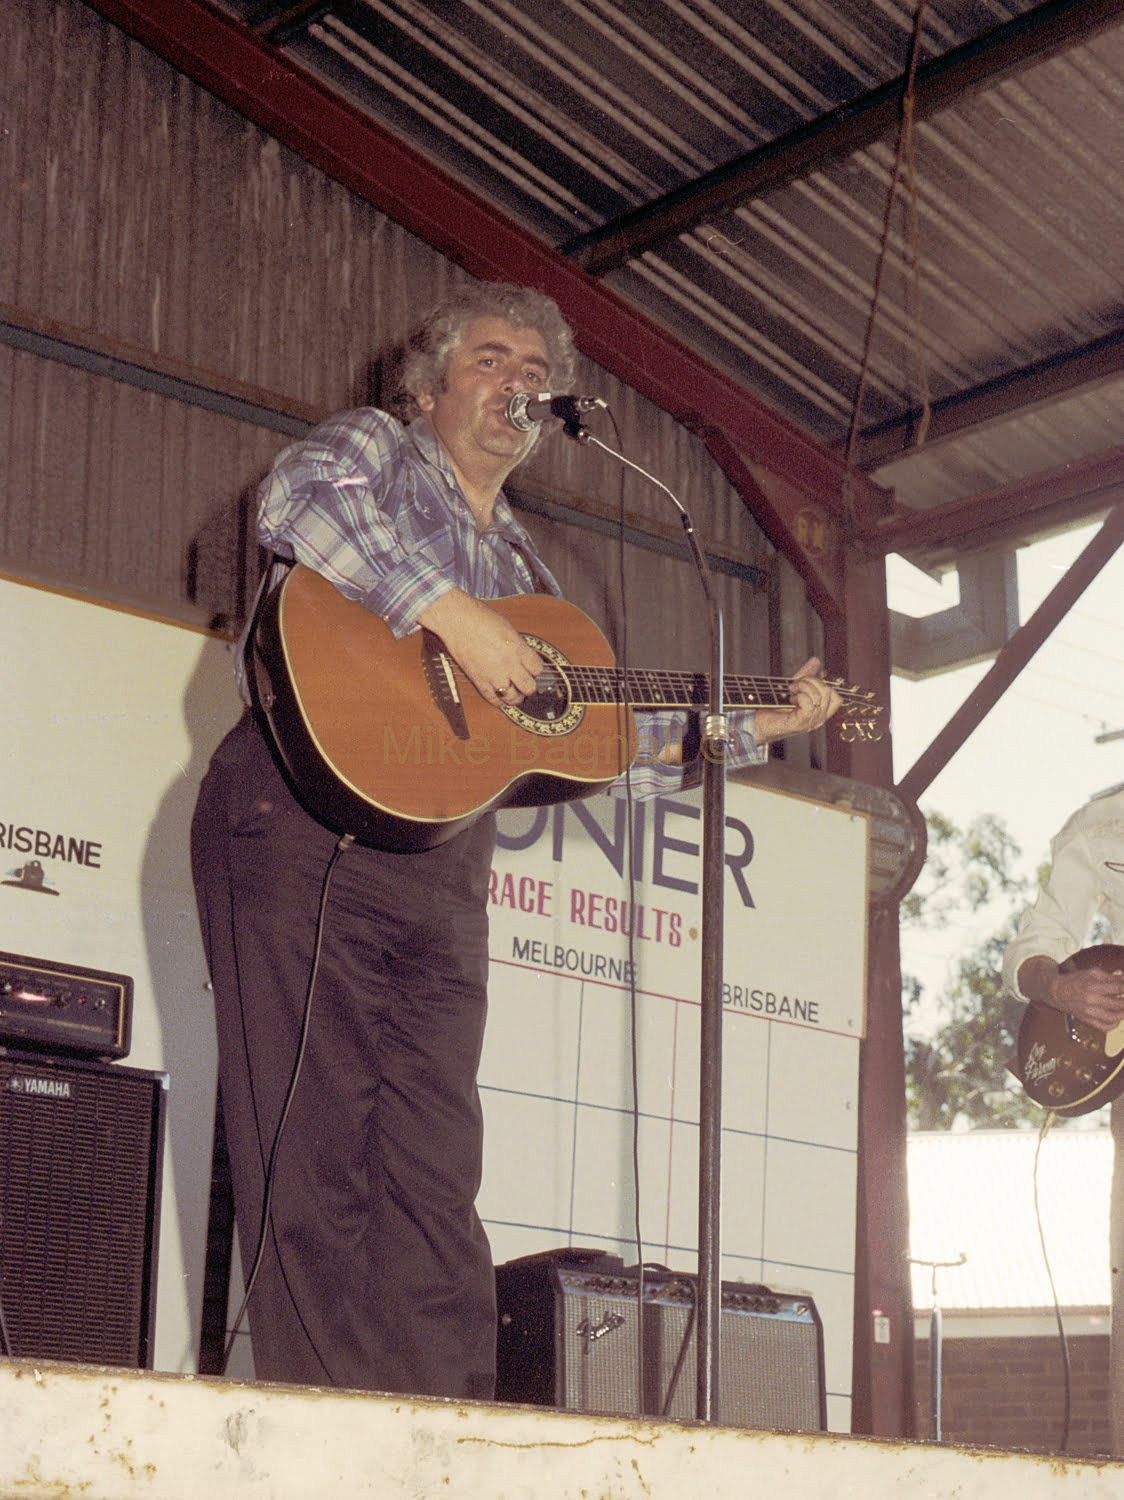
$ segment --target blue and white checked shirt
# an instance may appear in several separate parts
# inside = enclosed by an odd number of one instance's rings
[[[295,560],[324,575],[346,596],[380,616],[398,639],[414,630],[426,609],[454,586],[480,599],[540,591],[559,595],[561,590],[501,492],[489,527],[481,531],[459,488],[455,474],[428,421],[418,417],[408,427],[376,408],[362,408],[333,415],[280,453],[259,492],[259,537],[280,559]],[[667,767],[642,753],[628,777],[632,795],[639,797],[674,793],[697,779],[697,768]],[[752,714],[735,715],[736,736],[729,767],[757,763],[766,757],[752,745]],[[645,714],[641,742],[650,746],[671,735],[682,736],[685,714]]]

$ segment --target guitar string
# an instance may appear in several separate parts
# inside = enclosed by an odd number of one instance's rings
[[[708,680],[705,673],[659,669],[632,669],[626,674],[617,666],[595,666],[550,662],[539,678],[539,694],[553,694],[564,702],[563,712],[573,703],[584,706],[629,704],[640,707],[667,708],[703,708],[709,700]],[[730,708],[767,707],[792,710],[795,706],[788,694],[790,678],[727,675],[725,699]],[[872,692],[832,682],[843,701],[841,723],[853,732],[878,737],[882,707],[874,702]],[[468,682],[467,677],[449,657],[454,674]]]

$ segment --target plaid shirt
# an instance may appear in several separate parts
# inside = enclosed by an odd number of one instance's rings
[[[490,525],[481,532],[460,490],[452,468],[427,420],[419,417],[407,427],[373,407],[337,413],[280,453],[259,492],[259,538],[281,559],[294,560],[326,576],[345,595],[381,617],[398,639],[418,628],[419,617],[446,592],[456,587],[480,599],[540,591],[560,595],[560,588],[501,492]],[[642,755],[628,777],[632,796],[673,794],[695,779],[691,768],[665,767],[650,755]],[[684,735],[685,714],[645,714],[641,740],[648,745]],[[739,733],[729,766],[751,764],[765,758],[752,744],[752,715],[737,715]],[[285,566],[280,563],[271,574],[271,585]]]

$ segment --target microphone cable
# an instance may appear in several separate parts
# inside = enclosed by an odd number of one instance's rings
[[[347,833],[338,840],[325,871],[319,900],[312,958],[305,996],[299,1037],[292,1071],[270,1148],[264,1181],[260,1224],[252,1263],[239,1310],[230,1327],[219,1373],[224,1375],[263,1262],[267,1240],[271,1229],[271,1206],[278,1152],[303,1066],[312,1015],[312,1003],[320,966],[327,906],[333,872],[340,857],[355,841],[354,836]],[[318,1361],[331,1382],[330,1369],[305,1328],[305,1332]],[[275,1245],[282,1276],[288,1289],[279,1249]],[[289,1287],[290,1296],[299,1319],[300,1313]],[[243,1011],[243,1034],[245,1038],[245,1019]],[[251,1072],[251,1095],[253,1089]]]

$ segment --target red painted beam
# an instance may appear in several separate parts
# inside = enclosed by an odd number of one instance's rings
[[[829,508],[838,508],[846,470],[840,458],[766,406],[598,282],[341,99],[242,24],[222,14],[204,0],[86,0],[101,14],[282,142],[476,276],[532,284],[555,298],[572,324],[582,352],[695,432],[721,431],[754,460]],[[889,495],[867,478],[854,472],[850,478],[864,509],[884,514]]]
[[[813,605],[829,629],[840,619],[844,606],[844,566],[843,531],[837,507],[820,506],[805,492],[753,463],[723,432],[709,432],[705,439],[709,451],[740,495],[749,511],[775,548],[785,556],[801,576]]]
[[[898,512],[894,518],[882,524],[876,523],[856,535],[857,546],[869,557],[947,549],[950,553],[1030,539],[1054,519],[1075,523],[1115,504],[1124,483],[1124,447],[1117,447],[1082,458],[929,511]]]

